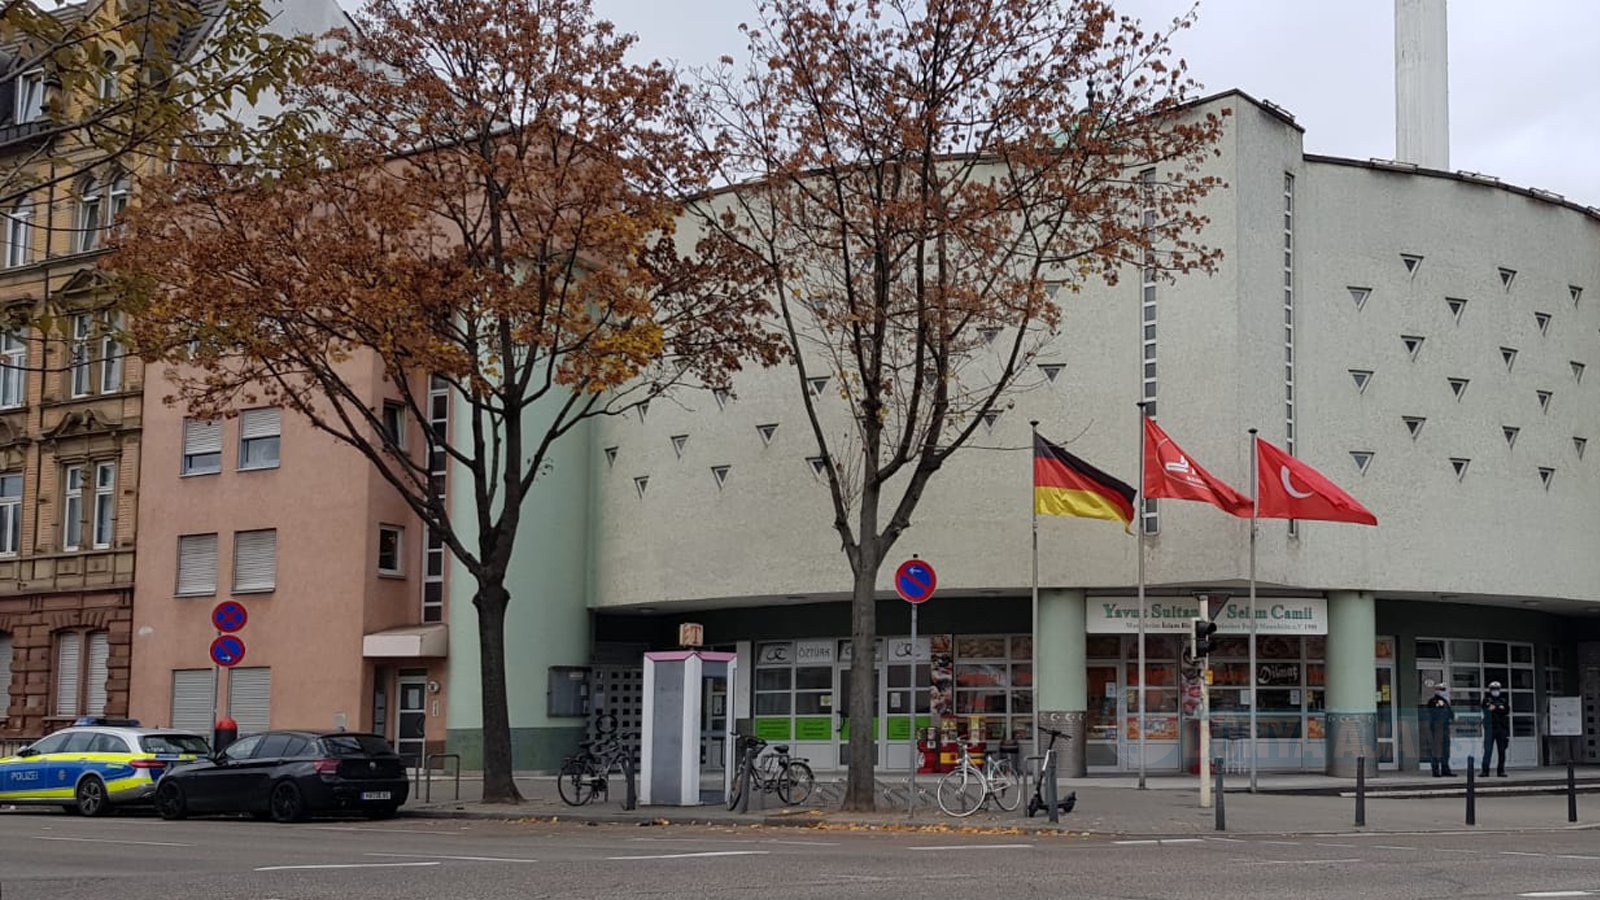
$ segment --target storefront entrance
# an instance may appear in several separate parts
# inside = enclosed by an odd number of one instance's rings
[[[1499,681],[1511,702],[1512,733],[1507,755],[1511,767],[1530,767],[1538,765],[1538,739],[1534,652],[1532,643],[1431,638],[1419,638],[1415,641],[1418,678],[1424,694],[1416,701],[1420,707],[1440,682],[1448,683],[1455,716],[1451,732],[1451,759],[1462,766],[1469,755],[1481,761],[1484,751],[1484,735],[1480,702],[1488,683]]]

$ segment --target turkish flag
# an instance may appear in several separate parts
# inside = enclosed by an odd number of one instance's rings
[[[1146,497],[1189,500],[1209,503],[1235,516],[1247,517],[1251,515],[1251,500],[1224,482],[1216,478],[1195,462],[1150,418],[1145,417],[1144,493]]]
[[[1279,448],[1258,437],[1256,442],[1258,469],[1257,517],[1334,521],[1376,525],[1378,520],[1371,512],[1315,469],[1291,456]]]

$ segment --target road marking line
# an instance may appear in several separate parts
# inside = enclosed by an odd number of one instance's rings
[[[659,842],[705,844],[752,844],[758,842],[754,839],[705,839],[685,838],[681,839],[650,837],[639,837],[628,840],[635,842]]]
[[[734,851],[714,851],[673,854],[633,856],[619,856],[605,857],[607,861],[630,860],[652,860],[715,857],[754,855],[769,855],[771,851],[761,850],[738,850]]]
[[[1596,892],[1581,890],[1572,890],[1570,891],[1556,891],[1530,892],[1518,894],[1519,897],[1534,898],[1552,898],[1573,897],[1592,896]]]
[[[528,858],[515,858],[472,856],[463,856],[436,854],[419,854],[370,852],[363,855],[372,857],[430,859],[488,862],[529,863],[537,862],[539,860]]]
[[[1259,843],[1268,845],[1285,846],[1299,846],[1299,842],[1281,841],[1260,841]]]
[[[1417,849],[1413,847],[1389,845],[1374,845],[1374,849],[1379,849],[1399,851],[1411,851]]]
[[[1138,840],[1120,840],[1112,842],[1118,845],[1154,845],[1160,843],[1156,840],[1152,839],[1147,840],[1142,839]]]
[[[1358,845],[1341,843],[1313,843],[1314,846],[1337,848],[1352,848]]]
[[[163,842],[72,837],[34,836],[37,840],[68,842],[99,843],[126,845],[176,847],[193,847],[193,844],[185,843]]]
[[[1204,839],[1209,841],[1233,843],[1247,843],[1247,841],[1240,839],[1221,838],[1212,837]]]
[[[1587,860],[1600,860],[1600,857],[1587,855],[1553,855],[1553,858],[1564,859]]]
[[[840,842],[799,841],[771,839],[767,839],[760,842],[764,844],[790,845],[807,846],[840,846]]]
[[[1031,850],[1035,848],[1030,844],[944,844],[944,846],[928,847],[906,847],[907,850]]]
[[[1533,857],[1544,857],[1548,854],[1535,852],[1515,851],[1498,851],[1503,855],[1511,855]]]
[[[342,864],[292,865],[257,867],[253,871],[262,872],[296,870],[322,870],[355,869],[392,867],[428,867],[441,865],[436,861],[420,862],[372,863]]]
[[[1162,845],[1187,844],[1203,843],[1202,839],[1196,838],[1194,839],[1162,839],[1158,841]]]
[[[1269,860],[1247,861],[1245,865],[1303,865],[1326,864],[1344,864],[1361,862],[1360,858],[1343,858],[1339,859],[1284,860]]]
[[[362,827],[348,826],[310,826],[307,830],[341,831],[348,832],[369,832],[389,834],[412,834],[445,835],[459,836],[468,829],[464,828],[452,831],[444,830],[434,830]]]

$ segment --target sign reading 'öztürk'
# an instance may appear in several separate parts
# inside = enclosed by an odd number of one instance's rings
[[[1322,598],[1258,598],[1256,604],[1256,630],[1258,634],[1324,635],[1328,631],[1326,600]],[[1136,633],[1139,629],[1140,613],[1137,599],[1117,597],[1091,597],[1088,602],[1087,629],[1089,633]],[[1144,629],[1148,633],[1187,633],[1192,619],[1205,616],[1207,612],[1194,598],[1147,598]],[[1220,635],[1248,634],[1250,630],[1249,597],[1232,597],[1215,619]]]

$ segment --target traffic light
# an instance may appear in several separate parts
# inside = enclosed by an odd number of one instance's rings
[[[1191,640],[1194,658],[1201,659],[1209,655],[1212,649],[1212,637],[1218,627],[1215,623],[1203,618],[1197,618],[1192,621],[1192,631]]]

